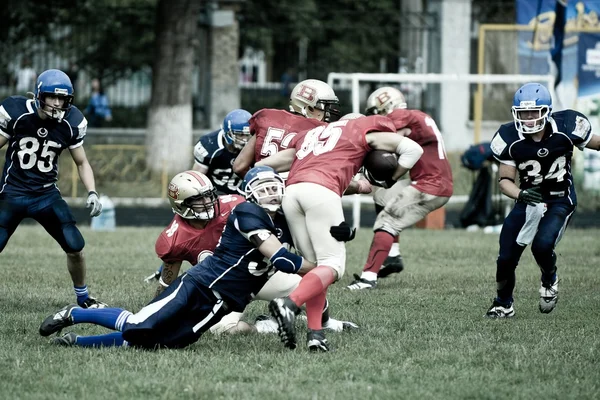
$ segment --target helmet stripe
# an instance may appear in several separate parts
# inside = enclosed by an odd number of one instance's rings
[[[191,171],[187,171],[190,175],[194,176],[198,181],[200,183],[204,186],[210,186],[210,181],[207,182],[208,178],[205,175],[197,173],[196,171],[190,170]]]

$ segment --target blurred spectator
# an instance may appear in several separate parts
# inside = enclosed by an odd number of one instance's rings
[[[112,113],[108,103],[108,99],[98,78],[94,78],[91,82],[92,93],[87,107],[85,113],[90,127],[100,127],[104,126],[105,122],[110,122],[112,119]]]
[[[32,67],[32,61],[28,58],[24,58],[21,63],[20,68],[16,71],[15,80],[15,89],[18,95],[24,95],[28,92],[32,91],[35,87],[35,83],[37,78],[37,75],[35,71]]]

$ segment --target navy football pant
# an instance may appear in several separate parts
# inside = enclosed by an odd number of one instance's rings
[[[570,204],[565,198],[547,203],[548,208],[540,222],[537,232],[531,244],[531,251],[542,273],[542,279],[549,281],[556,271],[556,255],[554,250],[566,228],[569,221],[575,210],[575,206]],[[512,301],[512,294],[515,284],[515,272],[521,256],[526,246],[519,245],[516,240],[519,233],[525,222],[527,205],[518,201],[504,221],[499,241],[500,247],[497,262],[496,281],[498,285],[498,298],[507,301]]]
[[[153,349],[158,347],[177,348],[183,348],[197,341],[205,331],[222,319],[229,311],[218,293],[197,283],[185,273],[175,281],[150,303],[135,314],[129,316],[122,329],[123,337],[130,345]]]
[[[56,191],[38,196],[9,196],[5,194],[0,195],[0,253],[4,249],[9,239],[23,219],[32,218],[41,224],[44,228],[59,244],[66,253],[73,253],[81,251],[85,244],[83,237],[78,229],[74,218],[68,205],[61,197],[59,192]]]

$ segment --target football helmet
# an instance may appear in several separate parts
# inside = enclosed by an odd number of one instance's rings
[[[368,96],[365,114],[368,115],[387,115],[396,109],[407,109],[407,104],[405,98],[401,91],[392,87],[382,87],[374,91],[369,97]]]
[[[196,171],[190,170],[175,175],[170,182],[168,186],[168,196],[173,212],[185,219],[210,220],[214,218],[220,211],[218,199],[216,190],[212,183],[206,175]]]
[[[235,109],[227,114],[224,118],[222,128],[224,132],[224,139],[228,145],[232,145],[236,150],[241,150],[250,138],[251,137],[249,124],[249,120],[252,116],[248,111],[241,109]]]
[[[61,120],[65,117],[71,108],[74,95],[73,86],[69,77],[63,71],[55,69],[51,69],[43,72],[38,76],[34,92],[35,106],[40,109],[51,118]],[[45,97],[49,95],[64,97],[65,101],[62,108],[51,106],[51,110],[45,110]]]
[[[512,114],[516,129],[522,134],[533,134],[539,132],[544,129],[550,115],[552,108],[552,101],[550,93],[546,87],[538,83],[527,83],[517,90],[513,99]]]
[[[269,211],[274,212],[280,208],[285,192],[285,185],[282,178],[273,168],[266,166],[259,166],[251,169],[247,172],[242,182],[241,187],[247,200],[255,203]]]
[[[326,83],[322,81],[314,79],[310,79],[299,82],[293,89],[290,96],[289,107],[291,112],[297,113],[309,118],[316,119],[320,121],[332,122],[338,119],[340,115],[340,111],[334,107],[339,105],[339,101],[332,88]]]

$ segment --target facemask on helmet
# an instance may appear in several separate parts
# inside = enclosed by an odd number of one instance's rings
[[[550,93],[546,87],[538,83],[528,83],[519,88],[515,94],[513,99],[512,114],[516,129],[522,134],[533,134],[543,130],[550,115],[552,108],[552,101]]]
[[[55,69],[50,69],[40,74],[37,79],[36,83],[36,87],[34,92],[35,106],[51,118],[61,120],[67,115],[72,105],[74,90],[70,78],[62,71]],[[53,96],[65,99],[61,108],[51,104],[47,104],[46,100],[48,96]]]
[[[228,145],[232,145],[235,149],[240,150],[242,149],[251,137],[249,124],[249,120],[252,116],[248,111],[241,109],[236,109],[227,114],[223,122],[222,128],[224,132],[224,139]]]
[[[331,122],[338,120],[340,115],[339,106],[339,101],[332,88],[326,83],[322,81],[313,79],[308,79],[297,84],[292,91],[290,97],[290,111],[296,113],[300,114],[308,118],[316,119],[320,121]]]
[[[170,182],[168,186],[168,196],[173,212],[185,219],[210,220],[214,218],[220,211],[216,190],[210,180],[204,174],[191,170],[177,174]]]
[[[282,201],[285,194],[285,185],[283,179],[277,174],[273,168],[265,166],[259,166],[251,169],[247,172],[242,183],[241,187],[245,194],[246,199],[255,203],[269,211],[274,212],[278,210],[281,206]]]
[[[392,87],[383,87],[376,90],[368,97],[365,114],[368,115],[387,115],[396,109],[407,109],[407,104],[405,98],[401,91]]]

